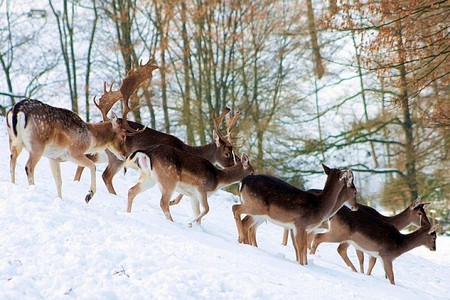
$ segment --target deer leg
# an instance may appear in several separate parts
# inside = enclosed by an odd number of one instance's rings
[[[173,219],[170,213],[169,206],[170,199],[173,193],[174,188],[163,188],[165,189],[161,189],[162,197],[161,195],[160,206],[165,216],[168,220],[173,222]]]
[[[303,257],[304,265],[306,265],[308,264],[307,255],[307,235],[306,230],[303,235],[302,243],[303,249],[301,253],[302,253]]]
[[[71,153],[68,154],[72,157],[72,161],[81,166],[89,168],[91,175],[91,180],[90,189],[88,193],[85,197],[85,202],[88,203],[92,198],[96,192],[96,168],[95,163],[88,158],[84,155],[78,156],[71,155]]]
[[[376,259],[377,261],[376,257],[370,257],[369,264],[368,268],[367,275],[371,275],[373,269],[376,263]]]
[[[33,185],[35,184],[34,179],[34,173],[35,167],[37,163],[40,159],[43,153],[43,149],[41,150],[35,151],[33,148],[29,153],[29,157],[25,167],[26,175],[27,173],[28,181],[29,185]]]
[[[301,265],[305,265],[308,263],[305,259],[306,253],[305,254],[306,250],[305,244],[306,244],[304,236],[306,236],[306,234],[305,230],[300,228],[301,227],[296,226],[294,234],[295,238],[296,247],[296,254],[297,260]]]
[[[391,284],[395,285],[393,269],[393,264],[391,259],[382,258],[383,262],[383,264],[386,276],[387,276]]]
[[[55,182],[57,190],[58,197],[62,199],[62,195],[61,190],[62,182],[61,175],[60,162],[56,160],[50,159],[50,165],[51,169]]]
[[[263,222],[262,220],[258,220],[253,217],[253,216],[248,215],[242,220],[244,228],[244,234],[245,232],[246,236],[244,239],[244,243],[257,247],[258,247],[256,239],[256,233],[257,229]]]
[[[198,222],[196,223],[201,224],[201,221],[202,217],[206,215],[209,211],[209,205],[207,199],[207,195],[206,191],[199,191],[199,196],[201,200],[201,204],[203,208],[203,211],[192,221],[194,222]]]
[[[128,194],[128,201],[127,212],[130,213],[132,208],[132,204],[134,199],[138,194],[147,190],[154,186],[157,183],[145,173],[141,173],[140,177],[135,185],[129,189]]]
[[[111,151],[107,150],[105,150],[106,155],[107,153],[108,160],[108,164],[106,168],[102,174],[102,178],[107,188],[109,193],[116,195],[118,195],[117,194],[113,186],[113,178],[124,165],[126,163],[123,161],[118,159]]]
[[[82,173],[84,169],[84,167],[80,166],[78,166],[74,177],[74,181],[80,181]]]
[[[200,215],[200,204],[197,198],[195,197],[189,197],[191,206],[193,213],[193,217],[195,218]]]
[[[337,232],[331,227],[329,231],[324,233],[319,233],[315,235],[312,242],[310,254],[315,254],[316,251],[318,246],[323,242],[336,243],[340,243],[346,240],[347,233],[345,232],[340,232],[342,233]]]
[[[284,246],[288,245],[287,244],[289,232],[289,230],[285,228],[283,232],[283,236],[281,245],[282,244]]]
[[[325,233],[319,233],[314,236],[311,246],[310,253],[311,254],[315,254],[316,251],[318,246],[324,241],[326,241],[326,238]]]
[[[170,201],[169,204],[170,206],[174,205],[178,205],[182,198],[183,198],[183,194],[179,194],[175,199]]]
[[[312,233],[307,233],[307,245],[306,245],[309,250],[311,249],[312,242],[314,238],[315,234],[314,232],[310,232]]]
[[[14,183],[15,183],[15,171],[16,167],[17,159],[21,152],[23,148],[23,146],[22,144],[12,145],[12,141],[10,139],[10,150],[11,154],[10,159],[10,170],[11,182]]]
[[[236,204],[232,206],[232,210],[236,224],[236,225],[238,232],[238,241],[239,243],[243,243],[244,239],[246,236],[246,234],[244,230],[241,218],[242,211],[244,207],[243,206],[242,204]]]
[[[338,247],[337,250],[339,254],[346,264],[346,265],[352,269],[352,271],[357,272],[356,268],[354,266],[350,260],[347,254],[347,250],[349,246],[350,245],[346,242],[342,242]]]
[[[295,239],[294,230],[290,229],[285,228],[287,229],[290,234],[291,238],[291,239],[293,246],[296,256],[296,261],[299,261],[300,259],[300,257],[298,255],[298,249],[297,244]]]
[[[244,236],[242,237],[243,241],[241,241],[245,244],[251,244],[250,239],[249,241],[250,237],[251,225],[253,217],[249,215],[246,215],[242,220],[242,221]]]
[[[360,271],[363,275],[364,273],[364,253],[360,250],[356,250],[356,252],[358,259],[360,267]]]
[[[249,241],[250,244],[255,247],[258,247],[256,239],[256,235],[257,229],[263,222],[262,220],[256,221],[254,219],[253,223],[254,222],[250,227],[248,231]]]

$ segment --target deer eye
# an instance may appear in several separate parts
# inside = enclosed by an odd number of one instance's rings
[[[230,157],[230,153],[228,152],[227,151],[224,155],[226,156],[224,157],[228,157],[226,158]]]

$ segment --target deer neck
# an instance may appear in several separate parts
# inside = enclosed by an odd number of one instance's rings
[[[92,137],[91,142],[91,148],[98,150],[101,149],[105,148],[112,139],[115,133],[114,133],[111,122],[104,122],[100,123],[91,124],[93,123],[87,123],[89,129]]]
[[[234,166],[223,169],[218,169],[217,172],[217,187],[218,189],[223,188],[237,182],[241,181],[246,175],[243,170],[243,166],[239,163],[235,165]]]
[[[319,195],[319,206],[321,206],[321,211],[324,218],[328,218],[332,214],[336,212],[342,205],[346,200],[342,197],[338,198],[340,193],[344,187],[345,182],[331,178],[331,176],[328,176],[327,181],[322,192]],[[341,206],[337,201],[340,201]]]
[[[405,210],[398,214],[393,216],[387,217],[383,216],[382,218],[383,220],[387,220],[388,222],[399,230],[411,224],[411,221],[408,217],[410,213],[410,209],[408,206]]]
[[[422,245],[425,244],[425,240],[427,237],[428,233],[430,229],[430,226],[422,226],[422,227],[415,231],[411,233],[405,235],[401,234],[402,236],[401,247],[397,250],[399,250],[398,256],[413,249]]]
[[[186,146],[183,150],[189,153],[203,158],[213,163],[214,165],[215,161],[215,157],[214,156],[216,152],[216,147],[215,143],[211,143],[201,146],[192,146],[186,145]]]

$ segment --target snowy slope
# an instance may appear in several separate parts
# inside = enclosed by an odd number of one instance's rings
[[[187,227],[192,211],[186,198],[177,207],[170,207],[175,223],[167,222],[159,207],[159,190],[155,188],[140,195],[135,199],[132,214],[125,213],[127,189],[136,182],[137,172],[116,175],[115,184],[119,196],[109,195],[99,175],[105,166],[99,166],[97,174],[98,192],[88,205],[83,200],[89,185],[89,174],[85,171],[81,182],[72,182],[76,167],[69,162],[63,164],[63,199],[58,199],[47,159],[43,158],[38,164],[36,172],[36,186],[28,187],[24,167],[28,155],[25,151],[19,158],[17,172],[17,186],[9,183],[9,157],[8,140],[4,124],[0,128],[0,199],[0,299],[303,299],[307,298],[318,299],[448,299],[450,295],[450,238],[438,237],[436,253],[423,247],[414,249],[393,262],[397,285],[393,286],[385,279],[381,264],[377,264],[371,277],[350,271],[336,253],[337,244],[322,244],[315,256],[309,256],[309,265],[305,267],[296,264],[292,246],[281,247],[282,228],[268,224],[262,225],[258,233],[259,249],[237,243],[237,232],[230,208],[240,198],[221,191],[210,197],[211,210],[203,219],[202,226]],[[349,250],[350,257],[356,265],[354,250]]]

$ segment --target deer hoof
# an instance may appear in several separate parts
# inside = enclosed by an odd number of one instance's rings
[[[87,194],[85,198],[85,202],[88,204],[90,200],[91,200],[93,196],[93,192],[91,191],[90,190],[88,194]]]

